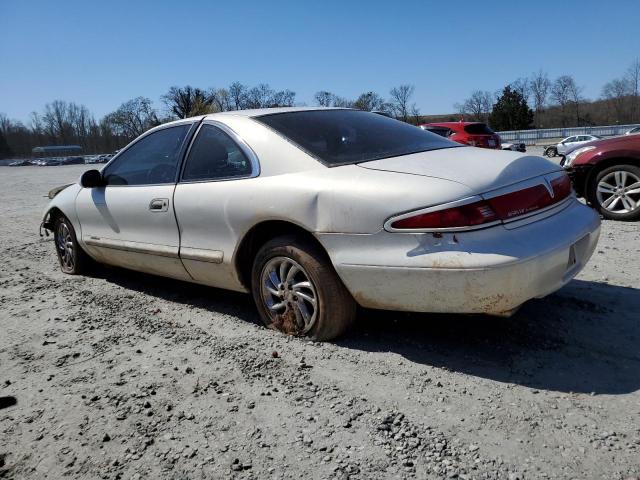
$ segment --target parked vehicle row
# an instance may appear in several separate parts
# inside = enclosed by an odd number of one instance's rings
[[[107,163],[115,154],[101,154],[103,155],[81,156],[58,157],[27,159],[19,160],[9,163],[9,166],[58,166],[63,165],[84,164]]]
[[[282,108],[219,113],[176,121],[152,129],[121,150],[102,170],[87,170],[77,184],[53,190],[42,225],[54,234],[56,251],[63,273],[80,274],[94,261],[231,290],[250,292],[265,325],[283,332],[325,341],[339,335],[354,321],[356,306],[405,311],[510,314],[527,300],[549,294],[566,284],[583,268],[595,249],[601,225],[596,212],[577,200],[565,170],[546,159],[513,152],[472,148],[379,114],[348,109]],[[492,137],[499,147],[499,139],[479,128],[460,125],[465,134]]]

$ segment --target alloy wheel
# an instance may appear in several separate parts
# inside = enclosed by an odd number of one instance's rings
[[[74,248],[74,241],[70,229],[65,222],[60,222],[56,230],[55,240],[58,250],[61,265],[64,271],[68,272],[73,270],[75,265]]]
[[[597,199],[602,208],[609,212],[617,214],[628,213],[640,208],[640,178],[633,173],[623,170],[617,170],[611,172],[600,179],[597,185],[596,192]]]
[[[316,289],[307,273],[302,266],[291,258],[280,256],[269,260],[262,269],[261,276],[261,296],[272,320],[271,326],[291,334],[306,334],[314,325],[318,316],[318,297]]]

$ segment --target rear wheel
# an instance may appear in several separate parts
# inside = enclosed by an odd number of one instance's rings
[[[604,217],[609,219],[630,221],[640,219],[640,167],[633,165],[614,165],[599,172],[592,181],[589,190],[589,200]]]
[[[82,249],[78,243],[74,228],[71,223],[64,215],[59,215],[54,222],[54,241],[57,255],[61,269],[64,273],[76,275],[84,273],[87,269],[90,262],[90,258]]]
[[[257,253],[252,270],[252,293],[261,317],[267,327],[290,335],[305,336],[315,340],[329,340],[335,338],[345,332],[355,320],[356,304],[323,252],[312,243],[294,236],[283,236],[267,242]]]

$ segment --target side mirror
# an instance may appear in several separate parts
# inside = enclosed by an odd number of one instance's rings
[[[93,169],[87,171],[82,174],[80,181],[80,185],[84,188],[90,188],[101,187],[107,185],[100,171]]]

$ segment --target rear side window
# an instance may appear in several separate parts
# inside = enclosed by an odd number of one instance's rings
[[[495,132],[485,124],[480,123],[467,125],[464,128],[465,131],[470,134],[483,135],[493,134]]]
[[[446,138],[446,137],[450,136],[452,132],[449,128],[443,127],[430,127],[428,126],[423,129],[431,132]]]
[[[182,181],[197,181],[226,179],[251,176],[252,166],[250,161],[236,143],[222,130],[212,125],[203,124],[198,133],[190,150],[184,169],[182,177]]]
[[[334,110],[316,110],[280,113],[261,116],[254,118],[273,129],[329,167],[363,162],[444,148],[459,148],[461,145],[422,129],[384,116],[362,111],[338,109]]]

